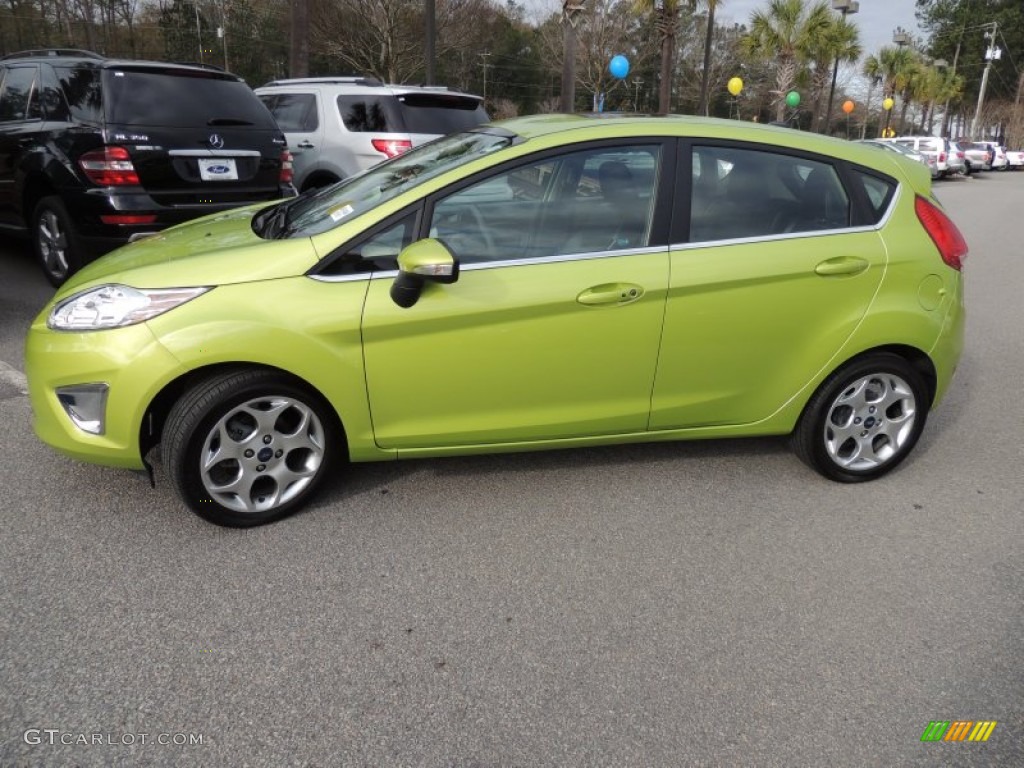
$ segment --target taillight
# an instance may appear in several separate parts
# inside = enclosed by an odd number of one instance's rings
[[[939,155],[938,162],[942,163],[947,161],[946,160],[946,155],[944,152],[940,152]]]
[[[132,225],[149,224],[155,222],[157,218],[155,214],[117,214],[113,215],[101,215],[100,218],[104,224],[113,225]]]
[[[375,150],[383,154],[389,159],[401,154],[411,148],[412,145],[410,140],[385,139],[372,139],[372,145]]]
[[[961,233],[949,217],[937,206],[922,196],[915,196],[915,211],[922,225],[937,247],[943,261],[953,269],[960,270],[968,251],[968,247]]]
[[[293,157],[289,150],[285,149],[281,151],[280,159],[281,165],[279,177],[280,184],[289,184],[293,182],[294,175],[293,166]]]
[[[140,185],[139,178],[135,170],[128,150],[119,146],[107,146],[85,153],[79,159],[79,165],[90,180],[100,186],[117,186]]]

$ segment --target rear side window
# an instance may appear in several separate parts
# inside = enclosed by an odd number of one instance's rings
[[[850,226],[850,201],[834,167],[829,164],[801,157],[766,151],[715,146],[694,146],[692,155],[691,242],[758,237],[844,228]]]
[[[318,118],[316,104],[316,96],[311,93],[284,93],[273,95],[264,95],[259,97],[270,110],[280,129],[286,132],[310,133],[316,130],[318,126]]]
[[[105,110],[108,122],[123,125],[186,127],[205,126],[214,127],[247,126],[275,129],[276,125],[271,114],[245,83],[218,73],[201,71],[120,68],[104,70]]]
[[[862,187],[868,202],[869,211],[872,224],[877,224],[882,218],[888,209],[896,190],[896,183],[890,179],[886,179],[857,170],[853,170],[853,177]]]

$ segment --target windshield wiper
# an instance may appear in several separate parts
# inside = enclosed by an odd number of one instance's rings
[[[290,208],[296,197],[260,212],[256,226],[258,227],[257,234],[268,239],[278,239],[287,231],[289,218]]]

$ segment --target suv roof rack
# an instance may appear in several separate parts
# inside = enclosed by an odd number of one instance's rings
[[[39,57],[55,57],[62,56],[97,59],[105,59],[106,57],[95,52],[81,49],[61,48],[46,48],[44,49],[32,49],[20,51],[5,55],[0,57],[0,60],[8,60],[20,58]]]
[[[329,76],[325,77],[310,77],[300,78],[278,79],[266,83],[263,87],[286,85],[297,85],[318,83],[321,84],[350,84],[370,86],[382,86],[385,84],[376,78],[369,76]]]

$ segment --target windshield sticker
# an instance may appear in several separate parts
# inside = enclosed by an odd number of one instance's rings
[[[328,211],[332,220],[336,222],[339,221],[352,213],[354,209],[352,205],[348,203],[344,203]]]

